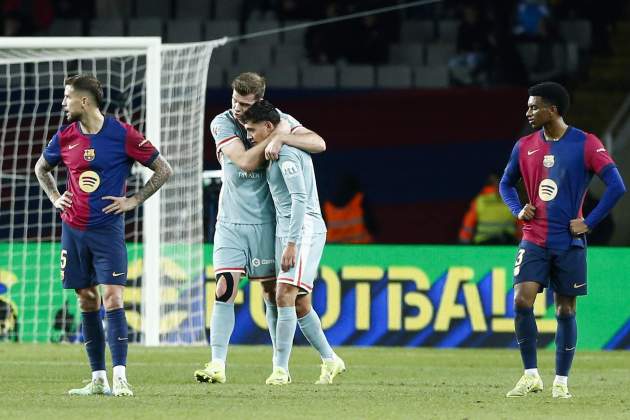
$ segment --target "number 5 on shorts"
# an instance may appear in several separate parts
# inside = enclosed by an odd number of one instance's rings
[[[514,276],[517,276],[520,272],[520,270],[523,259],[525,253],[525,249],[519,249],[517,255],[514,268]]]
[[[63,249],[62,248],[60,260],[61,272],[61,278],[63,281],[64,277],[64,270],[67,263],[67,250]]]

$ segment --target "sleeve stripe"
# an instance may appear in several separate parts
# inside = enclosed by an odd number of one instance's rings
[[[158,158],[159,154],[160,154],[158,150],[155,150],[153,154],[151,156],[143,165],[147,167],[151,166],[156,159]]]
[[[217,143],[217,150],[218,150],[230,141],[238,138],[239,137],[235,135],[230,137],[229,137],[218,142]]]

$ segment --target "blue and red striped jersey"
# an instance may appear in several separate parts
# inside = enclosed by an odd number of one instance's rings
[[[584,246],[584,239],[573,237],[569,228],[570,220],[582,217],[582,204],[589,184],[594,174],[602,175],[604,171],[615,164],[597,136],[570,126],[559,141],[546,141],[542,129],[519,140],[514,147],[502,180],[513,188],[522,177],[530,203],[536,207],[534,218],[523,225],[523,239],[540,246],[556,249],[567,249],[572,245]],[[520,209],[511,208],[516,215]]]
[[[132,126],[107,115],[100,131],[95,134],[83,134],[78,122],[60,127],[43,152],[43,156],[52,167],[62,162],[67,167],[67,178],[66,189],[72,193],[72,206],[61,214],[62,220],[74,228],[83,229],[109,224],[119,220],[123,215],[106,214],[101,210],[112,202],[101,198],[105,196],[124,196],[126,192],[126,181],[135,160],[146,166],[150,166],[159,154],[156,148],[139,132]]]

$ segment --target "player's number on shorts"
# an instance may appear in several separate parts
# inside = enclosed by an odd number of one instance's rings
[[[62,248],[60,260],[61,270],[61,278],[63,281],[64,277],[64,273],[65,267],[67,263],[67,250],[63,249]]]
[[[517,255],[514,268],[514,276],[517,276],[520,272],[520,270],[523,259],[525,253],[525,249],[519,249]]]
[[[64,249],[62,249],[61,254],[61,268],[62,270],[66,268],[65,267],[67,262],[67,251]]]

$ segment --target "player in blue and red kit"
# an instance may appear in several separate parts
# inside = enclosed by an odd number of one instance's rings
[[[552,82],[544,82],[530,88],[526,116],[531,126],[538,131],[520,139],[515,145],[500,184],[501,195],[513,214],[524,221],[523,239],[519,247],[514,268],[514,288],[515,330],[525,370],[524,374],[513,389],[507,393],[507,397],[522,397],[531,392],[543,391],[543,384],[538,372],[536,351],[537,331],[533,308],[537,294],[547,286],[554,292],[557,322],[556,343],[556,375],[552,389],[553,398],[570,398],[567,381],[577,342],[576,297],[587,293],[586,263],[586,234],[605,217],[625,191],[625,186],[615,164],[597,137],[566,124],[563,119],[569,105],[569,95],[563,86]],[[607,186],[601,201],[586,218],[582,217],[582,204],[593,174],[597,174]],[[529,201],[525,206],[521,205],[515,186],[519,179],[523,180]]]
[[[90,75],[77,75],[66,78],[62,105],[69,124],[61,127],[53,137],[36,164],[35,171],[40,184],[55,207],[61,211],[62,227],[61,274],[64,289],[75,289],[82,313],[82,328],[86,348],[92,371],[92,380],[86,387],[69,390],[70,395],[110,394],[105,367],[105,336],[100,315],[101,298],[97,286],[102,284],[103,300],[108,325],[107,338],[113,361],[113,396],[131,396],[133,393],[126,379],[126,363],[128,341],[126,320],[123,302],[123,292],[127,279],[127,254],[125,242],[123,213],[137,207],[162,186],[172,173],[171,167],[150,142],[132,126],[102,114],[103,91],[99,81]],[[152,169],[154,173],[145,186],[132,196],[126,197],[126,179],[135,160]],[[61,162],[67,167],[66,191],[60,195],[50,171]]]

